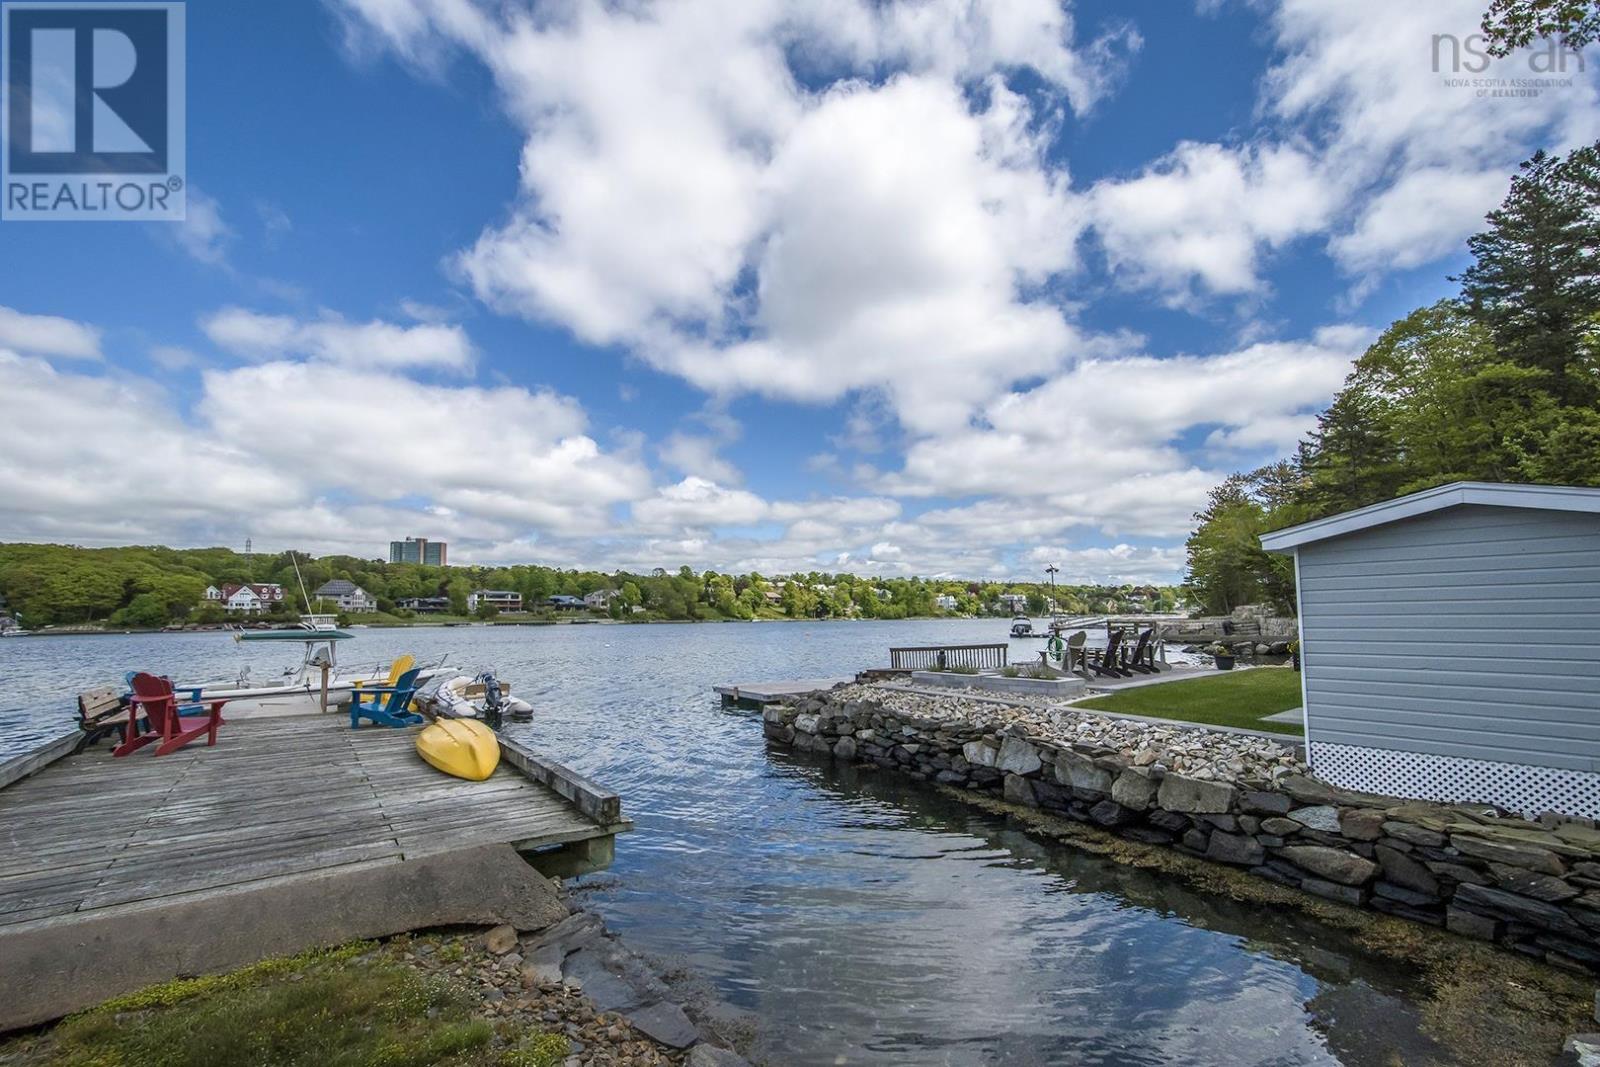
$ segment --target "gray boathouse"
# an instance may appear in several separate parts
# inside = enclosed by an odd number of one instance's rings
[[[1264,549],[1294,555],[1300,619],[1305,730],[1310,761],[1316,775],[1346,788],[1444,801],[1492,802],[1527,815],[1548,811],[1600,818],[1600,489],[1485,483],[1455,483],[1263,535]]]

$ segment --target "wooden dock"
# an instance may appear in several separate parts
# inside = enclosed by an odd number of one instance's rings
[[[608,859],[612,836],[632,827],[622,815],[618,798],[512,740],[502,740],[502,764],[488,780],[475,783],[449,777],[426,765],[414,752],[415,730],[349,729],[347,721],[331,717],[228,722],[213,749],[199,743],[158,759],[147,750],[114,760],[107,745],[57,760],[0,790],[0,933],[42,923],[57,924],[160,903],[174,904],[266,885],[394,864],[490,844],[509,844],[524,852],[570,848],[592,859]]]
[[[851,683],[856,679],[852,676],[784,681],[745,683],[714,686],[714,690],[722,697],[724,704],[734,704],[747,707],[758,707],[777,702],[786,698],[803,696],[830,689],[837,685]]]

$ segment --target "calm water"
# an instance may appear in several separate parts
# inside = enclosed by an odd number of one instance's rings
[[[493,667],[537,708],[532,737],[540,748],[619,792],[638,829],[619,839],[616,864],[591,893],[592,902],[635,947],[699,971],[731,1003],[756,1015],[774,1062],[801,1064],[1373,1064],[1449,1058],[1422,1036],[1407,987],[1415,983],[1321,927],[1183,890],[1166,880],[1036,841],[1007,823],[888,777],[837,769],[766,749],[757,713],[722,709],[709,688],[716,683],[845,674],[885,662],[888,645],[1000,640],[1008,623],[993,621],[367,630],[341,648],[343,663],[375,662],[404,651],[474,669]],[[69,694],[138,666],[187,680],[232,677],[247,664],[258,681],[277,675],[297,651],[200,634],[0,640],[0,755],[70,722]],[[1019,641],[1016,653],[1031,658],[1039,643]]]

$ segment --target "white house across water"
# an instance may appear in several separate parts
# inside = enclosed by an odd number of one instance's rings
[[[1264,549],[1294,555],[1299,606],[1306,741],[1315,774],[1346,788],[1447,801],[1487,801],[1528,815],[1549,811],[1600,818],[1600,489],[1477,483],[1455,483],[1261,536]]]

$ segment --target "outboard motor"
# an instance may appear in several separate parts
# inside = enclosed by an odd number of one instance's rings
[[[482,721],[493,730],[498,731],[503,727],[504,711],[504,703],[500,686],[493,673],[486,673],[482,676],[485,687]]]

